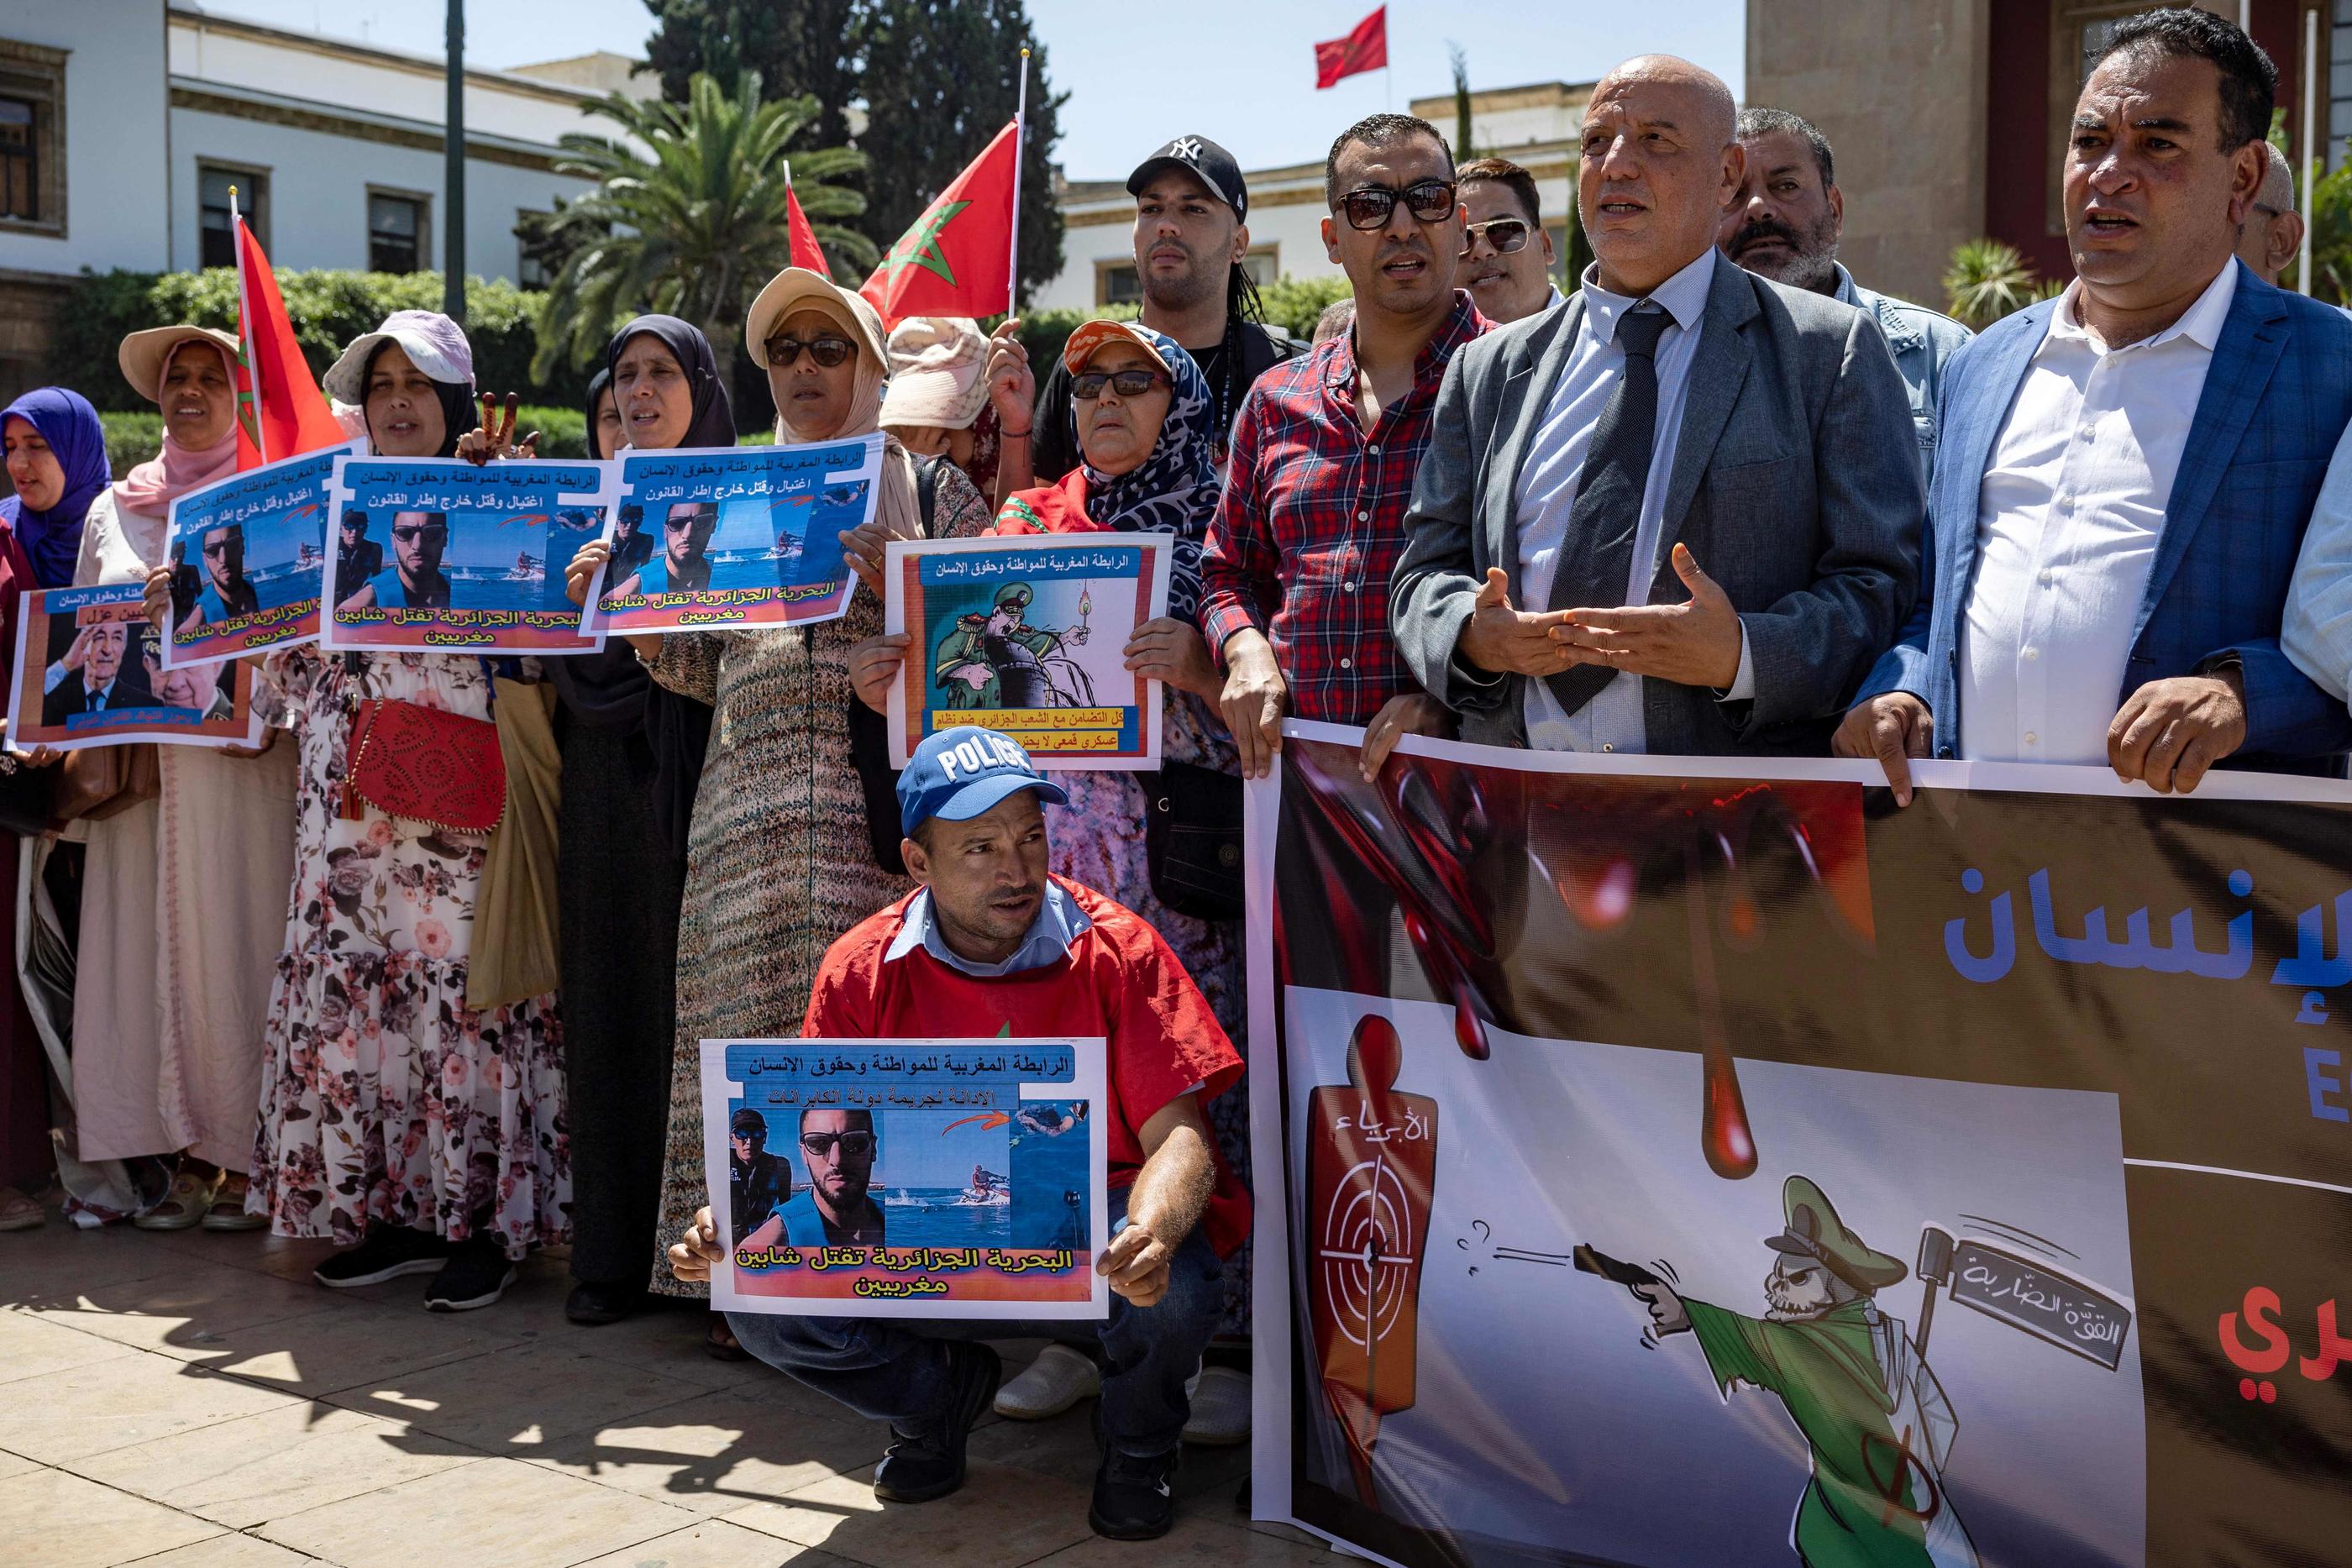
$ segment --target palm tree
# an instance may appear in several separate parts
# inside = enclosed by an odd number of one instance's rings
[[[1951,316],[1977,331],[2056,290],[2044,287],[2016,248],[1997,240],[1979,238],[1956,246],[1943,281]]]
[[[725,374],[730,374],[749,299],[790,260],[784,168],[788,142],[819,116],[820,105],[813,95],[761,103],[759,74],[746,71],[731,99],[705,73],[693,77],[687,103],[630,100],[617,94],[588,105],[588,111],[614,121],[640,147],[577,131],[562,136],[556,170],[594,180],[597,187],[569,205],[565,216],[582,231],[604,225],[572,255],[550,286],[538,322],[532,377],[543,381],[562,363],[577,369],[589,363],[621,321],[645,309],[673,314],[703,326]],[[865,195],[835,182],[865,170],[865,155],[852,148],[804,151],[793,157],[793,188],[832,260],[866,269],[879,258],[873,242],[839,222],[864,213]]]

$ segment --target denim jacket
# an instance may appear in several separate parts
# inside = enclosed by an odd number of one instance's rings
[[[1857,286],[1843,264],[1837,264],[1838,286],[1833,297],[1841,302],[1871,314],[1883,331],[1906,388],[1919,444],[1923,482],[1931,480],[1937,439],[1939,392],[1945,367],[1952,356],[1974,336],[1969,329],[1949,318],[1928,308],[1903,301]]]

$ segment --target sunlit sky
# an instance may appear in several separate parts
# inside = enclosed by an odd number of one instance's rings
[[[1119,178],[1150,149],[1181,132],[1200,132],[1225,144],[1246,170],[1320,159],[1336,131],[1360,116],[1451,89],[1447,43],[1464,47],[1474,88],[1591,79],[1623,57],[1654,49],[1682,54],[1722,75],[1738,94],[1744,76],[1744,6],[1734,0],[1678,0],[1643,5],[1566,0],[1439,5],[1400,0],[1389,13],[1391,70],[1360,76],[1326,91],[1314,90],[1312,43],[1346,34],[1370,7],[1371,0],[1195,0],[1181,5],[1104,6],[1100,0],[1029,0],[1029,11],[1046,49],[1053,87],[1067,93],[1057,157],[1072,180]],[[478,0],[469,9],[468,63],[493,68],[604,49],[641,57],[652,20],[641,0]],[[437,57],[444,44],[444,6],[425,0],[205,0],[207,11]]]

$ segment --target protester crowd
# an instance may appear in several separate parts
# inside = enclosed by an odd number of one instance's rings
[[[1582,126],[1579,211],[1596,259],[1562,298],[1533,177],[1501,157],[1460,165],[1431,124],[1381,113],[1342,131],[1327,160],[1325,242],[1352,287],[1307,346],[1263,325],[1246,271],[1248,193],[1235,160],[1198,134],[1169,141],[1132,172],[1140,320],[1082,326],[1050,366],[968,319],[882,321],[861,296],[795,267],[757,296],[742,340],[773,394],[779,444],[886,434],[875,519],[844,540],[862,583],[844,618],[803,628],[616,637],[602,653],[509,663],[415,653],[272,653],[259,674],[272,727],[254,752],[163,747],[159,778],[20,752],[11,778],[53,784],[66,828],[2,841],[0,936],[17,953],[0,1080],[0,1231],[41,1226],[50,1183],[76,1220],[332,1239],[321,1286],[429,1274],[428,1308],[488,1307],[531,1248],[570,1245],[574,1321],[604,1324],[703,1284],[725,1243],[706,1189],[698,1041],[815,1034],[1102,1034],[1112,1063],[1113,1311],[1006,1385],[993,1352],[947,1327],[708,1313],[698,1329],[721,1358],[759,1357],[894,1427],[877,1492],[910,1502],[954,1490],[981,1412],[1040,1416],[1102,1397],[1095,1527],[1128,1539],[1163,1532],[1180,1440],[1238,1442],[1248,1433],[1244,962],[1238,899],[1172,873],[1152,813],[1237,835],[1242,780],[1275,766],[1286,717],[1361,726],[1368,779],[1405,735],[1582,752],[1874,758],[1906,804],[1916,758],[2095,764],[2161,792],[2194,790],[2212,767],[2340,775],[2352,736],[2352,319],[2275,286],[2301,230],[2270,128],[2276,72],[2250,38],[2210,12],[2167,9],[2119,23],[2076,101],[2063,190],[2074,280],[1980,335],[1853,277],[1836,254],[1843,207],[1830,143],[1796,111],[1736,106],[1717,78],[1668,56],[1631,59],[1596,85]],[[1136,632],[1126,662],[1165,684],[1160,771],[1040,774],[1005,742],[978,772],[939,762],[973,730],[936,736],[893,782],[878,720],[909,640],[883,634],[878,575],[886,540],[1106,529],[1174,538],[1169,612]],[[9,481],[0,607],[28,588],[141,581],[163,603],[169,503],[234,469],[234,340],[189,325],[126,339],[121,371],[163,413],[163,449],[110,483],[96,414],[71,389],[35,391],[0,413]],[[474,979],[509,937],[483,888],[484,841],[375,809],[348,788],[357,705],[386,699],[476,720],[550,685],[561,747],[559,988],[490,996]],[[403,311],[346,348],[323,384],[377,454],[495,461],[520,451],[481,404],[465,331],[443,316]],[[594,453],[734,444],[727,371],[697,325],[646,315],[618,331],[583,395]],[[599,567],[641,568],[673,522],[628,517],[571,564],[575,603]],[[785,1207],[800,1150],[732,1125],[738,1182]],[[344,528],[339,570],[380,572],[385,546]],[[871,1157],[851,1126],[818,1134],[806,1160]]]

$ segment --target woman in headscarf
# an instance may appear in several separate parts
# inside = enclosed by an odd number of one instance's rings
[[[630,638],[660,685],[715,705],[720,744],[712,747],[694,809],[678,945],[677,1037],[653,1288],[669,1294],[705,1294],[671,1277],[660,1244],[684,1230],[707,1201],[698,1043],[702,1039],[779,1037],[797,1032],[817,962],[833,941],[906,890],[905,878],[881,870],[868,847],[865,798],[849,746],[847,651],[880,630],[880,602],[870,578],[854,592],[846,617],[806,627]],[[748,312],[746,341],[752,358],[768,371],[781,445],[856,438],[877,431],[887,361],[885,335],[870,304],[812,271],[790,268],[770,282]],[[902,446],[886,440],[874,524],[864,532],[860,572],[878,566],[878,537],[913,538],[925,532],[915,475]],[[939,467],[930,531],[940,537],[976,533],[986,526],[987,504],[959,469]],[[709,1332],[716,1354],[741,1356],[716,1313]],[[573,564],[576,583],[604,559],[603,546],[590,546]]]
[[[1237,755],[1217,713],[1223,682],[1197,625],[1202,545],[1222,493],[1213,451],[1219,437],[1211,387],[1192,359],[1172,338],[1137,324],[1097,320],[1081,325],[1064,346],[1082,462],[1057,484],[1020,491],[1007,498],[994,525],[996,533],[1151,532],[1171,537],[1172,566],[1167,614],[1139,626],[1125,647],[1127,667],[1163,682],[1162,762],[1239,775]],[[1050,870],[1103,893],[1141,916],[1169,941],[1232,1040],[1247,1040],[1240,923],[1201,919],[1168,907],[1153,886],[1145,841],[1156,776],[1128,771],[1055,773],[1069,800],[1052,836]],[[999,1410],[1024,1416],[1056,1413],[1097,1387],[1092,1362],[1068,1347],[1053,1346],[1000,1394]],[[1248,1432],[1247,1384],[1227,1368],[1211,1368],[1195,1392],[1188,1441],[1240,1441]],[[1245,1180],[1248,1166],[1246,1095],[1228,1092],[1208,1107],[1224,1166]],[[1223,1338],[1246,1334],[1250,1287],[1247,1247],[1234,1238],[1218,1239],[1226,1256]],[[992,370],[990,393],[1010,418],[1026,419],[1035,398],[1024,358],[1000,352]],[[896,660],[860,689],[869,706],[886,699]]]
[[[0,412],[0,448],[9,483],[0,499],[0,664],[12,680],[16,612],[21,593],[34,587],[67,585],[87,509],[108,482],[102,429],[94,410],[80,395],[58,387],[28,392]],[[47,1051],[26,1004],[16,959],[20,867],[31,869],[42,839],[25,844],[11,833],[0,833],[0,1232],[39,1228],[44,1210],[26,1192],[42,1185],[55,1163],[49,1134],[54,1120],[47,1090]],[[45,582],[23,543],[26,536],[47,540],[50,576]]]
[[[964,472],[982,496],[992,495],[1000,450],[997,416],[989,400],[985,373],[991,341],[969,318],[918,317],[902,319],[888,336],[889,379],[883,401],[881,425],[914,457],[944,457]]]
[[[258,750],[159,747],[159,796],[88,824],[72,1014],[77,1153],[85,1161],[156,1156],[178,1162],[168,1192],[134,1221],[145,1228],[242,1230],[257,1226],[244,1212],[261,1059],[258,1048],[292,863],[293,757],[266,741]],[[162,409],[163,445],[92,503],[81,537],[75,585],[146,583],[164,564],[171,503],[236,471],[234,337],[184,323],[142,331],[122,340],[117,360],[129,385]],[[193,673],[216,678],[220,665]]]
[[[661,1187],[676,1011],[677,948],[688,830],[712,717],[707,703],[656,686],[632,648],[615,641],[604,652],[549,662],[568,716],[563,742],[560,943],[571,1094],[574,1230],[568,1318],[587,1324],[612,1322],[634,1311],[643,1299]],[[614,337],[589,394],[589,455],[607,458],[623,445],[642,450],[734,445],[731,406],[711,348],[700,330],[672,316],[633,319]],[[640,532],[625,551],[653,542]]]
[[[314,1270],[320,1284],[346,1288],[428,1271],[427,1308],[459,1311],[495,1302],[530,1248],[565,1240],[570,1194],[562,1034],[551,993],[478,1012],[465,999],[486,839],[392,816],[344,790],[352,717],[361,700],[384,698],[488,721],[493,693],[485,660],[402,652],[327,654],[307,648],[271,656],[268,666],[299,748],[294,885],[268,1016],[250,1207],[284,1237],[331,1237],[343,1247]],[[330,395],[360,407],[373,452],[386,457],[449,457],[476,418],[470,348],[457,325],[436,312],[400,311],[349,346],[324,380]]]

